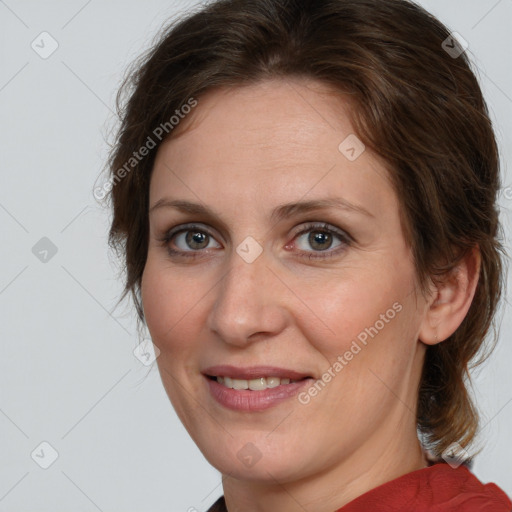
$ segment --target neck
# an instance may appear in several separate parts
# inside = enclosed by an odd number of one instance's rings
[[[359,496],[378,486],[411,472],[425,468],[428,464],[416,434],[415,419],[411,413],[402,409],[402,413],[399,424],[404,425],[404,420],[408,420],[407,429],[408,435],[397,435],[398,430],[395,423],[385,430],[380,428],[378,438],[368,440],[364,447],[355,451],[352,455],[340,463],[328,468],[322,473],[292,481],[281,483],[273,479],[263,482],[246,481],[223,476],[224,495],[228,512],[267,512],[273,510],[284,512],[334,512]],[[390,440],[387,444],[382,442],[383,436]]]

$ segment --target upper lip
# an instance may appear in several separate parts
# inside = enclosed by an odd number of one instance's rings
[[[277,377],[282,379],[287,378],[294,380],[299,380],[310,376],[308,374],[289,369],[272,366],[237,367],[229,365],[218,365],[216,366],[208,367],[201,372],[205,375],[217,377],[218,376],[226,376],[231,378],[248,380],[263,377]]]

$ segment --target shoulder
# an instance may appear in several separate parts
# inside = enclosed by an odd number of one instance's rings
[[[512,512],[512,502],[502,489],[493,483],[484,484],[473,474],[469,468],[463,465],[456,468],[444,463],[439,463],[419,472],[423,473],[422,478],[421,492],[429,506],[428,511],[435,512]]]
[[[453,467],[446,463],[437,463],[430,466],[404,475],[375,488],[360,496],[337,511],[340,512],[359,512],[371,510],[376,510],[390,512],[434,512],[512,512],[512,503],[507,495],[494,483],[484,484],[465,466]]]

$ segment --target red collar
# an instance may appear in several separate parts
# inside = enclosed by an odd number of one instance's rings
[[[494,484],[484,484],[478,480],[468,468],[462,465],[454,469],[446,463],[440,463],[409,473],[375,488],[362,495],[341,508],[336,512],[411,512],[512,512],[512,503],[505,493]]]

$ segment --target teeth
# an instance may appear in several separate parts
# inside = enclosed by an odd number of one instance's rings
[[[215,378],[219,383],[229,388],[237,390],[245,390],[249,389],[255,391],[264,390],[270,388],[274,388],[280,385],[286,385],[298,381],[287,378],[281,379],[277,377],[262,377],[248,380],[242,379],[235,379],[225,376],[219,376]]]
[[[272,388],[276,387],[280,385],[280,380],[282,379],[275,377],[267,377],[266,379],[268,388]]]
[[[248,385],[249,389],[254,390],[263,390],[267,388],[267,384],[265,376],[257,379],[252,379],[248,381]]]
[[[233,379],[232,382],[232,388],[238,390],[242,390],[250,388],[247,380],[237,379]]]

